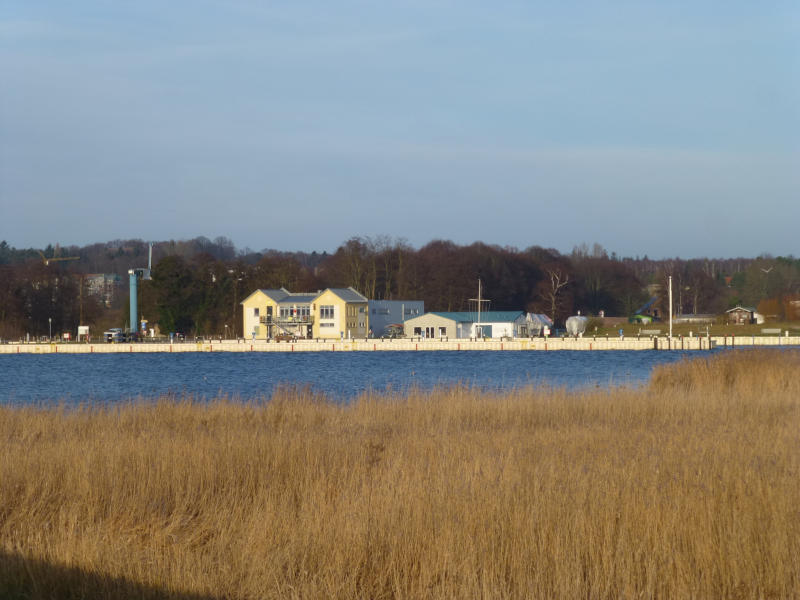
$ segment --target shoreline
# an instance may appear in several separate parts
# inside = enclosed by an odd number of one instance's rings
[[[800,347],[800,336],[747,336],[665,337],[619,338],[603,337],[506,339],[502,340],[436,339],[408,340],[404,339],[312,340],[283,341],[247,340],[216,340],[195,342],[77,343],[9,343],[0,345],[0,354],[96,354],[138,353],[231,352],[351,352],[413,351],[601,351],[614,350],[639,351],[652,350],[705,351],[718,348],[753,347]]]

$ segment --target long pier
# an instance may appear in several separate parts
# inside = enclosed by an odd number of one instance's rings
[[[0,343],[0,354],[64,354],[222,352],[342,352],[413,351],[555,351],[654,350],[673,351],[708,350],[713,348],[758,347],[800,347],[800,336],[745,336],[663,337],[634,337],[622,338],[612,337],[481,339],[386,339],[267,341],[263,340],[215,340],[209,341],[109,343],[96,342],[68,343]]]

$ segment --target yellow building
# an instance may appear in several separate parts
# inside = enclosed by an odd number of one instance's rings
[[[277,336],[288,335],[298,338],[346,339],[367,337],[369,329],[368,314],[368,299],[352,288],[331,288],[315,293],[293,293],[283,288],[278,289],[258,289],[241,302],[243,309],[243,327],[244,337],[248,339],[273,339]]]
[[[328,288],[315,297],[312,304],[312,313],[314,317],[312,333],[313,338],[337,339],[366,338],[369,330],[368,313],[368,299],[351,287],[347,288]]]
[[[289,295],[289,291],[282,288],[278,290],[270,289],[259,289],[252,293],[241,302],[243,309],[243,334],[246,339],[267,339],[272,332],[269,322],[278,312],[279,300]]]
[[[293,293],[283,288],[278,289],[258,289],[241,302],[243,309],[243,329],[245,337],[251,339],[273,339],[280,336],[289,336],[295,338],[310,338],[312,333],[312,326],[314,318],[311,312],[312,301],[320,293]]]

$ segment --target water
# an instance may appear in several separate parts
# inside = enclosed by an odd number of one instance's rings
[[[139,398],[154,398],[164,394],[189,395],[206,400],[221,395],[245,400],[269,397],[278,386],[292,385],[307,386],[337,401],[347,401],[366,391],[404,391],[415,386],[426,390],[438,385],[463,384],[484,389],[507,390],[529,385],[548,385],[572,389],[618,385],[637,386],[647,381],[654,366],[690,357],[707,356],[708,352],[607,351],[597,352],[562,351],[554,352],[493,352],[489,351],[439,352],[269,353],[98,354],[0,355],[0,402],[19,404],[58,401],[70,403],[90,401],[115,402]]]

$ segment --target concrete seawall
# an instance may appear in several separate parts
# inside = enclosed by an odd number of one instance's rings
[[[707,350],[711,348],[756,346],[771,347],[800,346],[800,336],[789,337],[769,336],[711,336],[713,337],[671,338],[664,337],[648,338],[544,338],[501,340],[447,340],[443,339],[407,340],[363,340],[327,341],[303,340],[288,342],[233,340],[169,343],[30,343],[9,343],[0,345],[0,354],[69,354],[157,352],[162,353],[199,352],[293,352],[458,351],[484,350],[499,351],[556,351],[563,350],[586,351],[619,350]]]

